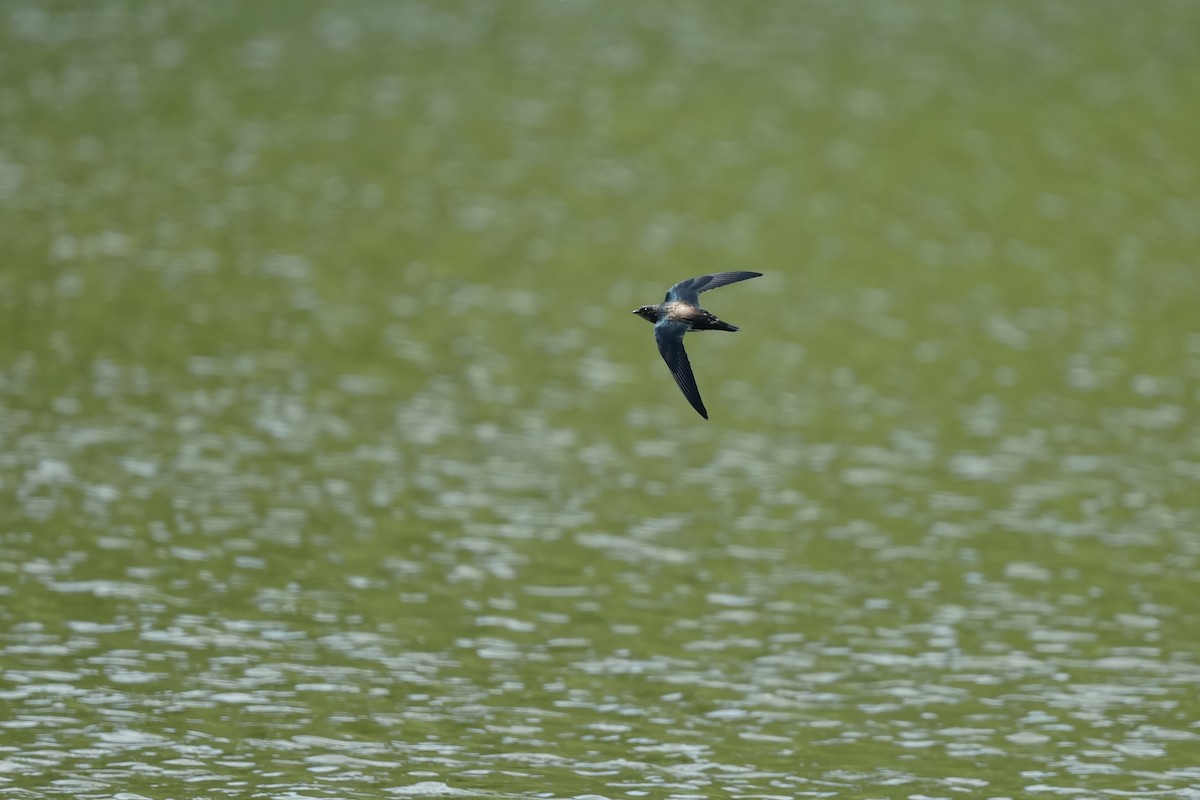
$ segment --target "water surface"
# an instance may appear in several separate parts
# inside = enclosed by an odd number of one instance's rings
[[[0,21],[0,690],[0,792],[15,797],[607,797],[1200,797],[1200,428],[1200,263],[1197,9],[1189,3],[842,6],[838,4],[363,3],[340,6],[275,2],[8,4]],[[725,269],[759,269],[766,277],[705,295],[705,306],[744,330],[687,339],[711,422],[694,415],[658,358],[647,326],[628,312],[686,276]]]

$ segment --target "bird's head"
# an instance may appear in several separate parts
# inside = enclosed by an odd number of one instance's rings
[[[646,305],[634,310],[633,313],[653,323],[658,321],[660,315],[660,311],[658,305]]]

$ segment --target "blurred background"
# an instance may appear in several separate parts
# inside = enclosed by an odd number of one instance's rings
[[[24,797],[1009,797],[1033,795],[1195,797],[1200,784],[1200,315],[1200,6],[1194,3],[483,2],[10,2],[0,7],[0,794]],[[649,325],[629,313],[684,277],[734,268],[766,276],[703,296],[705,306],[743,331],[687,339],[711,422],[694,414],[658,356]]]

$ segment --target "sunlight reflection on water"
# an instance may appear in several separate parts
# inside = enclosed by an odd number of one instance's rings
[[[1200,336],[1193,328],[1196,173],[1185,99],[1195,96],[1187,10],[1177,3],[1118,19],[1069,5],[965,13],[953,4],[812,9],[802,20],[783,5],[698,11],[648,4],[615,16],[590,3],[458,7],[409,2],[320,10],[219,3],[62,8],[15,4],[0,35],[12,70],[0,96],[10,130],[0,160],[5,269],[0,285],[0,567],[0,785],[33,796],[332,797],[627,797],[1110,794],[1198,797],[1195,586],[1200,582],[1199,445],[1194,427]],[[714,421],[690,418],[644,327],[626,328],[628,310],[689,273],[746,266],[768,272],[761,285],[713,299],[744,332],[688,342]]]

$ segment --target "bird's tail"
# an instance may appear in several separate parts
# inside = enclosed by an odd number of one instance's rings
[[[714,318],[710,320],[706,320],[702,323],[694,326],[693,330],[715,330],[733,332],[740,330],[738,326],[732,325],[721,320]]]

